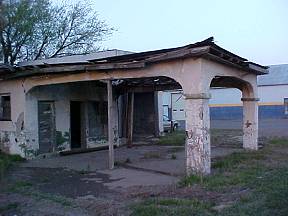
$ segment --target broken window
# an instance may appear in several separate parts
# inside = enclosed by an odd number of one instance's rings
[[[11,102],[10,95],[0,95],[0,120],[3,121],[7,121],[11,120]]]

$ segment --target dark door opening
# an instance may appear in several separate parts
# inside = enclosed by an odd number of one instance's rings
[[[135,139],[139,134],[140,136],[147,135],[154,135],[155,133],[155,109],[154,92],[146,92],[144,93],[134,93],[134,107],[133,128],[133,132],[135,136],[134,135]]]
[[[71,101],[70,104],[70,119],[71,143],[71,149],[76,148],[81,148],[81,102],[77,101]]]
[[[38,119],[39,147],[39,152],[40,154],[52,152],[55,150],[55,119],[54,102],[48,101],[39,101],[38,104]]]

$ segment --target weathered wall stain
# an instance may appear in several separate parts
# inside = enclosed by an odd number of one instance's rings
[[[21,112],[18,117],[16,123],[15,121],[16,129],[16,136],[20,136],[21,135],[21,131],[25,130],[24,129],[24,112]]]
[[[70,136],[69,132],[56,131],[56,151],[62,151],[68,149],[69,149],[70,140]]]

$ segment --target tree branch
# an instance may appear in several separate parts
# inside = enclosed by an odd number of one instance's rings
[[[48,39],[48,37],[46,34],[45,38],[44,38],[42,43],[36,56],[34,59],[35,60],[37,60],[40,56],[42,52],[44,47],[47,43]]]

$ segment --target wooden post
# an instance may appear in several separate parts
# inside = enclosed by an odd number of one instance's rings
[[[128,93],[127,110],[127,147],[130,148],[133,146],[133,124],[134,106],[134,94],[135,93],[132,92]]]
[[[113,93],[112,82],[110,79],[107,83],[108,101],[108,133],[109,151],[109,169],[113,169],[114,167],[114,141],[113,124],[114,120],[113,111],[113,102],[114,104],[113,97]]]
[[[154,133],[155,137],[159,137],[160,133],[159,122],[159,113],[158,98],[158,93],[156,90],[154,93],[154,126],[155,124],[154,128],[155,126]]]
[[[87,147],[87,138],[89,135],[89,125],[88,102],[86,101],[81,103],[81,148],[86,149]]]

